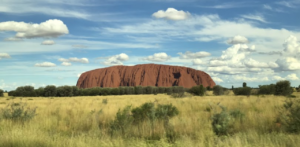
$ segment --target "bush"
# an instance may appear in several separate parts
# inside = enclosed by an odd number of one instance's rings
[[[283,127],[285,131],[292,133],[300,133],[300,100],[286,100],[277,118],[277,123],[281,124]]]
[[[226,110],[226,108],[221,106],[222,110],[220,113],[217,113],[213,115],[212,120],[212,124],[213,130],[215,134],[220,136],[221,135],[228,135],[229,133],[231,117],[229,113]]]
[[[158,87],[158,93],[162,93],[160,94],[165,93],[165,87]]]
[[[169,104],[163,105],[159,104],[156,109],[155,115],[157,119],[162,119],[160,120],[167,118],[165,117],[170,118],[171,118],[179,114],[179,110],[174,106],[171,105],[173,104]]]
[[[249,96],[251,93],[251,88],[249,87],[242,87],[240,88],[235,88],[233,91],[235,95],[244,95]]]
[[[44,96],[47,97],[55,97],[57,95],[57,91],[56,86],[52,85],[49,85],[45,87],[44,90]]]
[[[135,94],[135,88],[131,86],[130,87],[126,87],[126,94],[129,95]]]
[[[39,88],[34,90],[36,94],[37,97],[43,97],[44,95],[44,88],[42,87]]]
[[[8,105],[7,106],[7,107],[2,109],[2,117],[5,119],[16,121],[19,121],[24,122],[24,121],[32,119],[35,115],[36,111],[36,108],[31,109],[30,107],[26,107],[26,104],[20,103],[12,103]]]
[[[110,125],[110,131],[111,135],[114,135],[117,131],[121,131],[121,132],[123,136],[127,135],[125,134],[129,128],[132,124],[133,120],[132,116],[130,114],[131,106],[126,106],[128,107],[125,107],[122,111],[119,109],[114,120]]]
[[[219,86],[221,85],[217,85],[213,87],[213,94],[216,95],[223,95],[224,93],[223,87]]]
[[[167,95],[171,95],[173,92],[173,91],[172,87],[167,87],[165,88],[165,92]]]
[[[100,94],[104,96],[110,95],[111,93],[110,94],[111,90],[110,88],[101,88]]]
[[[206,90],[203,86],[204,85],[199,85],[201,86],[195,86],[191,88],[190,88],[188,92],[194,95],[201,96],[203,96],[204,95]]]
[[[1,88],[0,91],[0,97],[4,97],[4,92]]]
[[[135,93],[135,94],[139,94],[137,95],[143,94],[143,87],[141,86],[136,86],[134,87]]]
[[[245,82],[243,82],[243,87],[247,87],[247,83]]]
[[[268,85],[259,85],[259,89],[258,94],[263,95],[271,95],[275,94],[275,84],[272,84]]]
[[[89,92],[88,96],[95,96],[100,95],[101,91],[101,88],[99,87],[92,87],[94,88],[89,88]]]
[[[112,95],[120,95],[120,91],[119,88],[111,88],[110,93]]]
[[[79,88],[76,86],[72,86],[72,88],[73,94],[71,95],[75,96],[79,96]]]
[[[143,93],[146,94],[153,94],[153,87],[151,86],[146,86],[148,87],[143,87]]]
[[[9,91],[8,94],[10,96],[16,96],[15,91],[13,90],[11,91]]]
[[[73,88],[70,86],[60,86],[56,88],[57,92],[57,96],[60,97],[72,97],[73,95]]]
[[[275,88],[275,93],[273,94],[277,95],[281,95],[286,96],[291,95],[293,91],[290,85],[290,82],[286,80],[284,81],[280,81],[276,83]]]
[[[17,89],[15,91],[15,96],[30,97],[35,97],[36,95],[35,90],[34,92],[34,87],[32,86],[19,86],[21,87],[17,87]]]
[[[154,120],[155,118],[155,112],[154,103],[144,103],[142,106],[132,109],[132,115],[134,119],[134,122],[139,123],[137,122],[142,122],[146,120]]]
[[[126,93],[126,87],[122,87],[124,86],[120,87],[119,88],[119,94],[121,95],[125,95]]]

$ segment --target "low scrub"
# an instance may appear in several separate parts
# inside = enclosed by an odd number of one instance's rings
[[[279,114],[277,118],[276,123],[283,126],[283,130],[290,133],[300,133],[300,100],[286,100],[282,108],[280,109]]]
[[[206,88],[202,86],[204,85],[199,85],[201,86],[195,86],[189,89],[188,92],[194,95],[199,96],[204,96],[206,89]]]
[[[1,110],[3,120],[4,119],[6,119],[14,121],[19,121],[23,122],[32,119],[36,114],[36,108],[31,108],[26,106],[26,104],[22,103],[11,103]]]
[[[4,92],[1,88],[0,91],[0,97],[4,97]]]
[[[213,87],[213,94],[216,95],[224,95],[224,88],[222,86],[218,85],[217,85]]]
[[[241,87],[239,88],[235,88],[233,91],[235,95],[244,95],[249,96],[251,93],[251,88],[249,87]]]

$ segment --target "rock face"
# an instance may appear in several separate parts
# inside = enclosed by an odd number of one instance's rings
[[[142,65],[130,66],[115,66],[99,69],[88,71],[82,74],[81,75],[77,82],[77,87],[81,88],[104,87],[134,86],[139,86],[137,85],[146,86],[156,86],[160,87],[181,86],[188,88],[201,84],[205,87],[209,86],[211,87],[215,86],[215,83],[209,75],[205,72],[185,67],[164,65],[152,64],[140,64]]]

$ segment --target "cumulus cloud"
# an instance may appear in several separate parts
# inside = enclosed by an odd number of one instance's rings
[[[85,63],[89,63],[89,60],[86,58],[81,58],[74,57],[67,59],[63,58],[59,58],[58,61],[63,62],[74,62]]]
[[[56,65],[56,64],[49,62],[45,62],[41,63],[36,63],[35,66],[38,67],[55,67]]]
[[[210,56],[211,54],[207,52],[203,51],[192,53],[194,52],[187,51],[184,53],[180,52],[177,54],[179,54],[181,59],[191,59],[202,58]]]
[[[276,62],[277,63],[279,67],[278,67],[280,70],[287,71],[299,70],[300,68],[300,63],[298,59],[291,57],[284,57],[286,58],[277,59]]]
[[[166,53],[162,52],[160,53],[156,53],[153,55],[149,56],[145,58],[142,59],[145,60],[157,62],[163,62],[168,60],[172,57],[170,55],[169,57]]]
[[[249,42],[247,38],[243,36],[238,35],[236,36],[235,36],[227,40],[227,43],[230,44],[247,44]]]
[[[294,74],[290,74],[283,78],[284,77],[278,76],[273,76],[273,79],[278,81],[285,80],[299,80],[299,79],[296,74],[292,73]]]
[[[77,74],[78,79],[81,75],[82,74]]]
[[[41,43],[43,45],[54,45],[56,43],[52,40],[46,40]]]
[[[227,66],[220,66],[216,67],[209,67],[208,66],[207,71],[216,73],[227,74],[239,74],[244,73],[255,72],[259,72],[263,71],[259,68],[235,68]]]
[[[284,50],[285,52],[294,54],[295,53],[300,53],[300,45],[298,41],[297,37],[296,37],[292,35],[288,37],[285,41],[283,45],[284,46]]]
[[[212,77],[212,79],[216,82],[220,83],[224,81],[220,78],[218,77]]]
[[[243,81],[252,81],[250,82],[257,81],[269,81],[268,77],[264,77],[260,78],[256,77],[250,77],[242,76],[236,75],[238,76],[234,76],[235,81],[236,80]]]
[[[267,62],[269,63],[261,62],[257,61],[251,58],[248,59],[244,61],[246,62],[244,62],[247,67],[258,68],[276,68],[279,66],[274,62]]]
[[[73,65],[69,62],[64,62],[60,65],[66,66],[70,66]]]
[[[0,60],[4,58],[11,58],[11,56],[7,53],[0,53]]]
[[[162,10],[160,10],[152,14],[153,17],[158,18],[163,18],[171,20],[182,20],[187,19],[190,15],[190,13],[189,12],[179,11],[173,8],[168,8],[166,11]]]
[[[258,52],[258,54],[271,55],[280,55],[284,54],[280,51],[272,51],[270,52]]]
[[[200,59],[194,59],[192,61],[194,66],[195,65],[200,65],[205,63]]]
[[[129,60],[129,56],[127,54],[123,53],[120,53],[122,54],[112,56],[107,58],[108,59],[103,62],[102,63],[102,64],[107,65],[123,65],[123,61],[125,61]]]
[[[35,24],[22,22],[9,21],[0,23],[0,31],[13,31],[18,33],[15,36],[15,38],[40,38],[38,37],[47,38],[53,38],[70,33],[67,27],[61,20],[55,19],[50,19],[49,21],[43,22],[39,24]]]

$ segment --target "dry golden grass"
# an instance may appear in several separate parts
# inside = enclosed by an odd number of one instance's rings
[[[227,95],[223,96],[212,96],[212,93],[206,93],[210,96],[199,97],[195,96],[177,99],[171,98],[167,95],[136,95],[114,96],[74,97],[50,98],[13,98],[6,96],[0,99],[0,108],[5,108],[7,104],[14,102],[22,102],[27,104],[30,108],[37,107],[37,116],[25,124],[15,123],[8,120],[0,119],[0,146],[29,147],[62,147],[85,147],[114,146],[118,147],[127,146],[167,146],[190,147],[217,146],[232,147],[263,146],[280,147],[284,146],[295,147],[300,144],[300,135],[286,134],[279,132],[275,123],[278,107],[281,107],[286,98],[275,96],[252,96],[248,97]],[[171,103],[179,109],[180,114],[170,120],[170,124],[174,127],[174,131],[180,136],[174,143],[168,143],[165,137],[165,131],[161,122],[157,122],[153,130],[147,124],[143,124],[129,128],[128,133],[135,137],[125,138],[115,136],[111,137],[109,133],[109,124],[115,117],[118,110],[130,105],[136,107],[141,105],[146,102],[154,102],[157,100],[157,104],[167,104]],[[212,130],[211,121],[211,117],[214,112],[220,112],[220,108],[217,104],[227,107],[228,110],[237,109],[245,113],[245,120],[242,122],[236,122],[232,130],[233,134],[226,137],[217,137]],[[144,140],[152,134],[156,134],[163,139],[153,141]],[[108,100],[107,104],[102,103],[103,98]],[[299,93],[294,94],[299,96]]]

